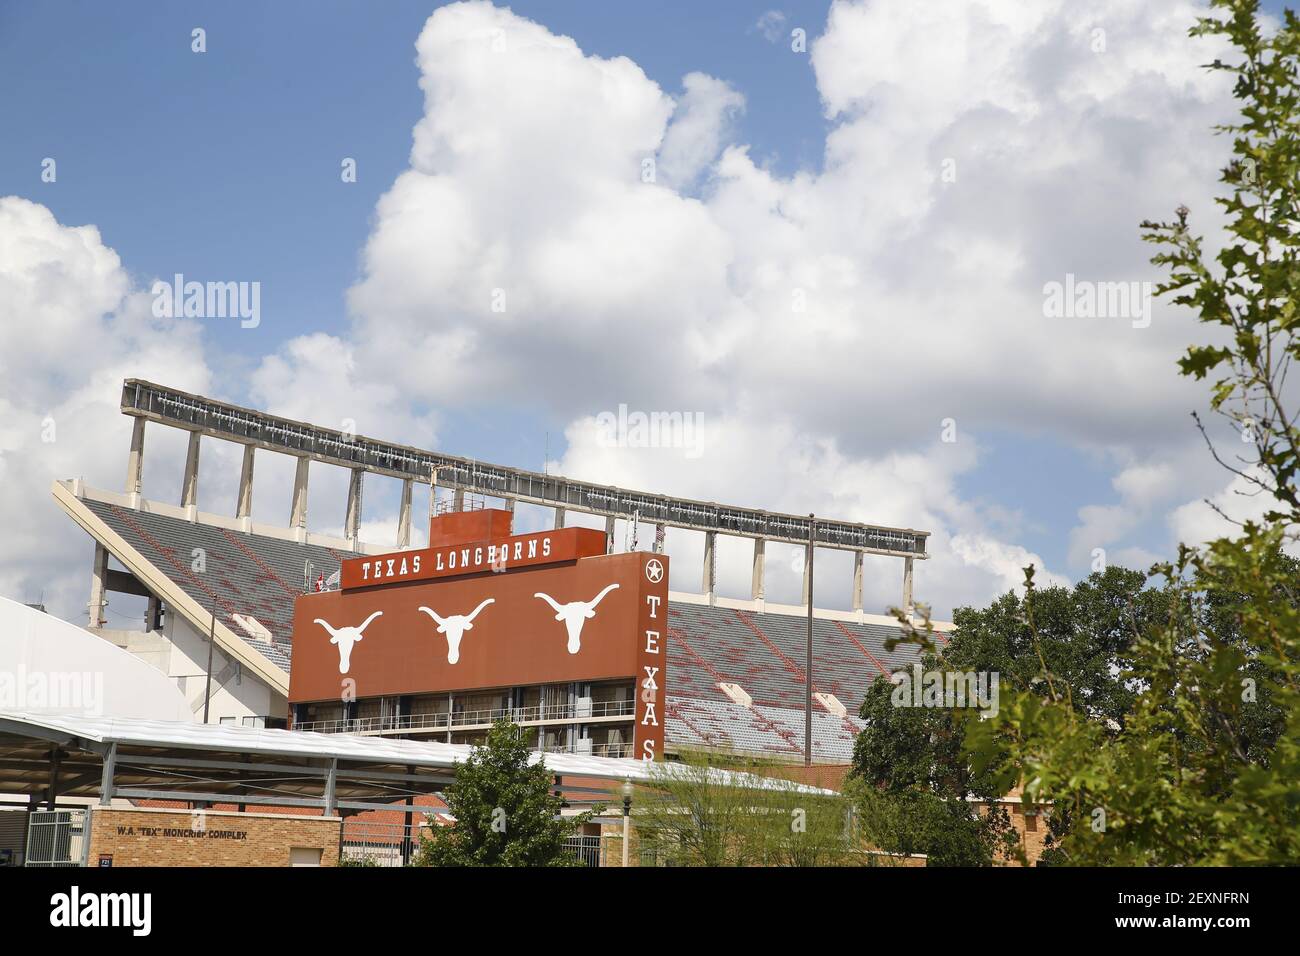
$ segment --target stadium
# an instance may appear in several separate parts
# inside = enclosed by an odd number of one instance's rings
[[[704,751],[781,765],[810,792],[839,788],[863,723],[857,715],[870,682],[916,661],[915,645],[885,646],[903,622],[861,608],[865,558],[878,555],[902,561],[900,605],[912,613],[913,563],[926,559],[926,533],[666,497],[458,458],[301,423],[136,379],[124,382],[120,410],[134,421],[123,490],[96,489],[74,479],[53,483],[55,504],[92,539],[86,631],[165,684],[95,717],[36,712],[0,714],[1,789],[28,801],[23,811],[2,813],[9,857],[33,865],[291,862],[286,840],[302,858],[332,862],[364,855],[394,864],[408,860],[427,816],[440,817],[440,790],[496,720],[509,719],[547,762],[570,809],[617,802],[618,787],[646,779],[650,763]],[[774,605],[764,599],[764,556],[768,542],[804,545],[804,595],[812,592],[816,548],[852,551],[854,610]],[[159,428],[182,429],[189,441],[180,502],[152,501],[141,494],[146,435]],[[242,468],[233,515],[199,510],[198,465],[201,448],[219,440],[242,446]],[[267,526],[250,519],[255,462],[268,453],[293,456],[296,474],[285,526]],[[342,539],[309,531],[305,502],[312,466],[348,469],[347,521]],[[402,481],[396,548],[359,539],[366,475]],[[705,543],[700,593],[669,591],[663,528],[700,533]],[[749,538],[754,551],[751,599],[722,598],[714,588],[718,535]],[[209,842],[175,822],[194,814],[275,828],[262,842]],[[573,847],[589,864],[607,863],[621,824],[616,814],[595,818]],[[163,832],[217,854],[166,845],[145,850],[105,835],[143,813],[154,825],[128,823],[125,829]],[[145,599],[144,629],[112,629],[103,612],[112,593]],[[653,548],[628,552],[618,548],[616,520],[656,526]],[[517,535],[512,518],[521,503],[553,509],[551,528]],[[413,548],[411,527],[427,496],[428,548]],[[569,525],[579,515],[604,521],[604,529]],[[67,800],[96,804],[90,812],[62,808]],[[291,817],[311,832],[285,836]],[[108,681],[117,682],[121,661],[108,664]],[[934,624],[940,641],[952,625]]]

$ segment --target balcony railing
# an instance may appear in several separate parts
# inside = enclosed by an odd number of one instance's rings
[[[633,756],[633,746],[632,742],[622,743],[598,744],[593,746],[592,753],[595,756],[618,758],[628,758]]]
[[[378,716],[301,722],[294,725],[294,730],[327,733],[373,734],[419,731],[450,731],[487,728],[502,718],[523,726],[564,721],[573,722],[604,718],[633,717],[635,705],[633,700],[595,701],[588,707],[567,704],[485,710],[459,711],[453,714],[444,713]]]

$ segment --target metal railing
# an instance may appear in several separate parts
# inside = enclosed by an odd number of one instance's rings
[[[429,828],[423,823],[392,824],[346,819],[343,824],[340,848],[340,861],[342,865],[359,866],[398,867],[408,865],[421,844],[421,831]]]
[[[577,856],[584,867],[599,867],[601,863],[601,837],[597,835],[580,835],[566,838],[564,842],[565,849]]]
[[[351,866],[399,867],[410,865],[411,860],[420,847],[422,830],[427,831],[427,823],[392,824],[347,820],[343,824],[340,863]],[[584,866],[598,868],[601,864],[601,849],[602,837],[598,835],[577,835],[565,839],[564,848],[575,855]]]
[[[89,815],[87,809],[33,810],[29,816],[25,867],[82,867],[87,865],[90,841]]]
[[[635,700],[593,702],[589,708],[567,704],[444,713],[364,717],[295,723],[294,730],[328,733],[368,734],[422,730],[437,731],[483,729],[502,719],[521,725],[615,717],[630,717],[634,715]]]
[[[615,743],[594,745],[592,751],[592,755],[596,756],[614,758],[628,758],[633,756],[633,745],[630,741],[626,743]]]

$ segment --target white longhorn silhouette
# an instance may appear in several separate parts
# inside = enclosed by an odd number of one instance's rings
[[[487,606],[495,602],[493,598],[487,598],[474,611],[467,615],[454,615],[444,618],[428,607],[420,606],[418,610],[427,614],[438,624],[437,632],[442,633],[446,636],[448,647],[447,659],[449,664],[456,664],[459,658],[459,648],[464,632],[472,629],[474,618]]]
[[[570,654],[577,654],[580,649],[581,632],[586,619],[594,618],[596,605],[611,591],[620,587],[616,582],[604,588],[589,602],[575,601],[562,605],[545,593],[538,592],[533,596],[545,600],[556,611],[555,620],[565,622],[568,636],[567,649]]]
[[[340,656],[339,673],[344,674],[348,673],[350,665],[350,655],[355,644],[361,641],[365,630],[375,618],[382,616],[383,611],[375,611],[360,625],[355,627],[349,626],[335,628],[323,619],[314,619],[314,623],[319,624],[331,634],[330,643],[338,646]]]

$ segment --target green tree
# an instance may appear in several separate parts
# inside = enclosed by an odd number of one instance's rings
[[[1285,864],[1300,859],[1300,608],[1295,562],[1283,550],[1295,543],[1300,511],[1296,480],[1300,434],[1285,380],[1298,351],[1296,250],[1300,243],[1300,21],[1287,10],[1278,29],[1267,35],[1258,19],[1258,0],[1213,0],[1214,15],[1198,20],[1191,34],[1226,38],[1236,50],[1233,63],[1217,60],[1208,68],[1233,75],[1240,120],[1218,129],[1232,137],[1233,159],[1223,172],[1226,235],[1212,265],[1203,254],[1203,239],[1190,233],[1188,208],[1180,207],[1171,222],[1143,222],[1144,238],[1162,248],[1152,261],[1170,271],[1158,291],[1195,312],[1214,331],[1214,343],[1190,347],[1179,365],[1182,373],[1199,379],[1215,375],[1210,408],[1233,425],[1251,456],[1222,456],[1197,417],[1213,455],[1266,505],[1262,522],[1241,521],[1239,534],[1197,548],[1181,547],[1176,559],[1151,569],[1166,581],[1164,612],[1135,638],[1123,678],[1136,691],[1131,714],[1117,727],[1072,705],[1072,682],[1043,664],[1036,689],[1004,695],[997,719],[968,725],[967,743],[976,768],[1023,786],[1026,800],[1051,800],[1062,832],[1055,859],[1078,864],[1181,865]],[[1027,568],[1024,624],[1026,639],[1041,646],[1032,568]]]
[[[447,806],[456,823],[443,827],[431,821],[430,835],[422,837],[421,845],[412,862],[418,866],[578,866],[577,857],[563,846],[566,839],[576,833],[597,811],[561,818],[562,800],[552,792],[553,778],[542,759],[530,764],[530,751],[514,724],[503,720],[492,726],[485,745],[477,748],[458,770],[456,780],[446,791]]]
[[[1005,796],[1004,781],[990,772],[975,773],[964,744],[969,721],[980,719],[976,708],[897,707],[892,700],[894,685],[882,675],[869,689],[860,712],[866,726],[856,741],[852,769],[863,831],[873,844],[890,852],[927,854],[930,865],[991,865],[1013,853],[1017,843],[1008,812],[996,801]],[[907,641],[921,646],[924,670],[998,674],[999,689],[1031,689],[1044,669],[1065,677],[1072,689],[1070,704],[1093,717],[1122,724],[1137,694],[1121,676],[1138,633],[1156,617],[1165,598],[1146,586],[1145,574],[1112,566],[1069,588],[1057,586],[1038,592],[1035,607],[1039,641],[1032,641],[1025,626],[1025,603],[1011,591],[981,609],[959,608],[954,615],[955,628],[947,645],[938,646],[929,624],[911,628]]]
[[[927,855],[929,865],[990,866],[1000,853],[1008,852],[1014,837],[1007,812],[991,801],[1004,795],[973,773],[962,748],[967,720],[977,719],[978,711],[969,708],[897,706],[894,699],[895,684],[882,675],[869,687],[859,714],[866,725],[856,740],[846,791],[856,803],[858,831],[869,847],[891,853]],[[925,671],[942,670],[940,660],[931,652],[922,657]],[[983,810],[971,797],[986,802]]]
[[[789,778],[790,768],[769,760],[711,752],[685,752],[678,761],[655,763],[651,778],[635,797],[633,819],[641,851],[651,851],[658,862],[675,866],[823,866],[860,864],[864,859],[851,842],[849,801],[840,794],[807,792]]]

